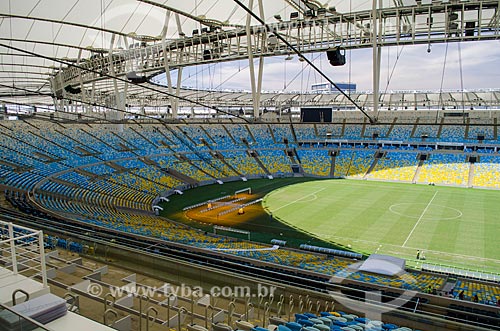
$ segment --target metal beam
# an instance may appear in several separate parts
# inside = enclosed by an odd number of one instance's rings
[[[301,53],[296,47],[292,45],[283,38],[280,34],[275,31],[274,34],[279,39],[282,41],[292,50],[303,60],[331,84],[353,104],[361,113],[369,119],[371,124],[374,120],[351,98],[341,89],[337,85],[336,83],[332,81],[329,77],[325,75],[323,71],[322,71]],[[264,25],[266,29],[266,31],[270,31],[269,26],[260,18],[252,12],[249,8],[244,5],[238,0],[233,0],[246,11],[260,23]]]
[[[218,108],[218,107],[195,100],[189,99],[183,96],[172,95],[167,92],[163,90],[157,89],[149,85],[142,85],[141,88],[159,94],[167,95],[167,96],[176,98],[183,101],[222,113],[243,119],[246,123],[248,120],[243,117],[236,115],[230,113]],[[92,69],[87,69],[70,62],[66,62],[56,58],[52,58],[41,54],[39,54],[16,47],[9,45],[0,43],[0,47],[3,47],[15,51],[22,52],[27,54],[36,56],[42,58],[46,60],[50,60],[66,66],[77,68],[83,70],[89,71]],[[115,83],[119,81],[127,85],[129,83],[128,80],[106,73],[100,72],[96,73],[106,76],[108,79],[112,79]],[[52,84],[60,77],[54,77],[51,81]],[[61,92],[65,93],[64,88]],[[152,117],[153,120],[157,118]]]
[[[289,51],[287,43],[300,48],[302,53],[323,52],[341,42],[345,49],[374,47],[367,39],[366,32],[371,33],[373,26],[368,29],[364,25],[372,22],[372,11],[361,11],[353,13],[338,15],[329,14],[324,16],[258,26],[254,26],[249,29],[236,29],[215,32],[189,37],[184,37],[166,42],[165,52],[161,44],[153,44],[140,49],[132,49],[114,53],[127,65],[115,64],[115,71],[118,76],[126,74],[125,69],[140,72],[162,71],[164,58],[168,59],[170,68],[175,68],[210,63],[248,59],[248,44],[254,45],[266,38],[268,31],[280,33],[286,41],[279,40],[275,48],[261,47],[252,51],[254,57],[282,56]],[[454,7],[450,5],[436,4],[426,6],[379,9],[379,17],[384,17],[377,29],[381,32],[378,43],[380,47],[479,40],[494,40],[500,38],[500,29],[489,28],[491,18],[498,9],[499,1],[481,1],[479,9],[477,3],[466,2],[460,5],[468,13],[477,17],[478,10],[489,13],[481,16],[481,20],[477,25],[472,36],[461,34],[450,35],[445,21],[429,25],[425,22],[429,16],[445,15]],[[76,84],[75,78],[82,74],[85,83],[105,78],[87,72],[79,72],[72,68],[68,68],[63,80],[65,84]],[[96,59],[86,62],[83,66],[95,69],[111,65]],[[204,57],[203,50],[212,49],[217,51],[210,57]],[[137,59],[144,59],[149,65],[146,69],[139,66]],[[353,31],[347,27],[352,24],[364,27]],[[404,22],[408,20],[413,23],[411,28]],[[310,29],[304,27],[315,27]]]

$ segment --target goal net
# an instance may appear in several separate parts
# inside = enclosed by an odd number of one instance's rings
[[[245,193],[250,195],[251,193],[252,195],[251,189],[250,187],[246,187],[248,188],[241,189],[234,192],[234,198],[237,198],[238,196],[238,194]]]
[[[234,235],[237,234],[248,240],[250,240],[250,231],[242,230],[234,228],[222,226],[215,225],[213,228],[214,234],[218,234],[231,233],[230,235],[234,237],[240,237]]]

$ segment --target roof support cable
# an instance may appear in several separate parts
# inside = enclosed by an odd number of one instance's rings
[[[448,46],[449,46],[448,42],[446,42],[445,47],[445,52],[443,64],[443,68],[441,78],[439,93],[439,99],[438,108],[439,106],[442,110],[445,107],[443,97],[443,89],[444,79],[446,67],[447,58],[448,50]],[[439,109],[438,110],[436,113],[436,124],[438,120]]]
[[[129,83],[129,80],[119,77],[113,76],[105,72],[82,67],[80,65],[37,53],[26,50],[16,47],[1,43],[0,42],[0,47],[4,47],[8,49],[12,50],[37,57],[47,60],[53,61],[69,67],[73,67],[78,69],[96,74],[125,83]],[[147,85],[140,85],[143,89],[151,91],[184,101],[190,103],[209,109],[215,110],[216,114],[220,113],[236,117],[248,123],[250,122],[248,119],[242,116],[221,110],[221,109],[212,105],[208,105],[197,100],[193,100],[189,98],[169,93],[152,87]],[[148,117],[153,120],[156,120],[162,123],[161,119],[152,116],[142,115],[143,116]],[[129,113],[134,115],[136,113]]]
[[[384,90],[384,94],[385,96],[387,92],[394,73],[398,62],[404,49],[405,45],[403,45],[401,49],[396,49],[396,59],[394,64],[390,72],[388,70],[388,74],[386,86]],[[388,69],[390,65],[390,63],[389,50],[388,52]]]
[[[239,0],[233,0],[250,15],[261,24],[265,27],[267,32],[273,33],[277,38],[287,45],[287,47],[297,54],[298,56],[316,71],[325,79],[337,89],[350,102],[368,119],[371,124],[376,122],[373,118],[364,111],[362,107],[357,104],[351,97],[340,88],[339,88],[335,82],[334,82],[306,57],[294,46],[290,43],[277,31],[273,29],[266,23],[257,15],[250,9],[246,6]]]
[[[125,110],[121,110],[117,108],[112,107],[74,99],[68,98],[64,99],[71,102],[80,102],[83,104],[105,108],[119,112],[124,112],[122,113],[137,115],[137,114]],[[83,117],[98,121],[101,121],[112,124],[116,124],[116,122],[105,118],[91,115],[93,113],[87,113],[83,112],[77,114],[83,118]],[[0,83],[0,87],[7,87],[22,91],[27,93],[27,95],[32,95],[49,96],[49,94],[35,91],[31,91],[26,89],[13,86],[8,86]],[[26,103],[21,103],[10,100],[0,99],[0,102],[8,104],[12,104],[18,106],[26,106]],[[55,119],[50,118],[50,116],[42,113],[37,113],[36,118],[45,118],[50,119],[51,122],[58,123]],[[37,109],[43,109],[49,111],[55,111],[55,109],[48,106],[35,105]],[[140,116],[149,117],[143,115]],[[72,120],[64,119],[70,121]],[[137,121],[131,120],[135,122]]]

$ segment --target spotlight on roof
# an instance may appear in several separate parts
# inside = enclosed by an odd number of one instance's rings
[[[316,14],[314,10],[306,10],[304,13],[304,17],[311,18],[316,16]]]
[[[136,72],[135,71],[131,71],[126,74],[127,79],[131,82],[135,84],[139,84],[147,82],[147,77],[145,76],[138,76]]]
[[[276,35],[270,35],[268,38],[268,45],[271,47],[275,47],[278,43],[278,37],[277,39]]]
[[[71,85],[68,85],[64,87],[65,91],[72,94],[80,94],[82,92],[81,88],[77,87],[77,88],[72,87]]]
[[[458,14],[454,12],[450,12],[452,13],[449,13],[448,18],[449,21],[454,21],[458,19]]]
[[[289,55],[284,59],[287,61],[291,60],[294,58],[290,55]]]
[[[277,14],[275,14],[274,17],[276,20],[281,21],[282,21],[282,19],[281,15]]]
[[[340,66],[345,65],[346,61],[345,54],[345,49],[344,49],[339,46],[336,47],[328,50],[327,51],[327,57],[329,61],[332,66]]]

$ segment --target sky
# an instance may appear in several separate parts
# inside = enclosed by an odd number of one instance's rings
[[[381,63],[380,90],[459,90],[463,88],[467,90],[496,88],[500,88],[500,40],[492,41],[468,42],[431,45],[429,53],[427,45],[414,45],[401,47],[386,47],[382,49]],[[249,60],[225,63],[184,68],[182,85],[198,88],[233,89],[250,90]],[[314,70],[295,56],[287,62],[284,57],[265,58],[263,90],[308,91],[312,84],[326,81]],[[372,91],[372,49],[357,49],[346,52],[347,65],[340,67],[331,67],[324,53],[309,54],[306,56],[334,82],[356,82],[358,91]]]

